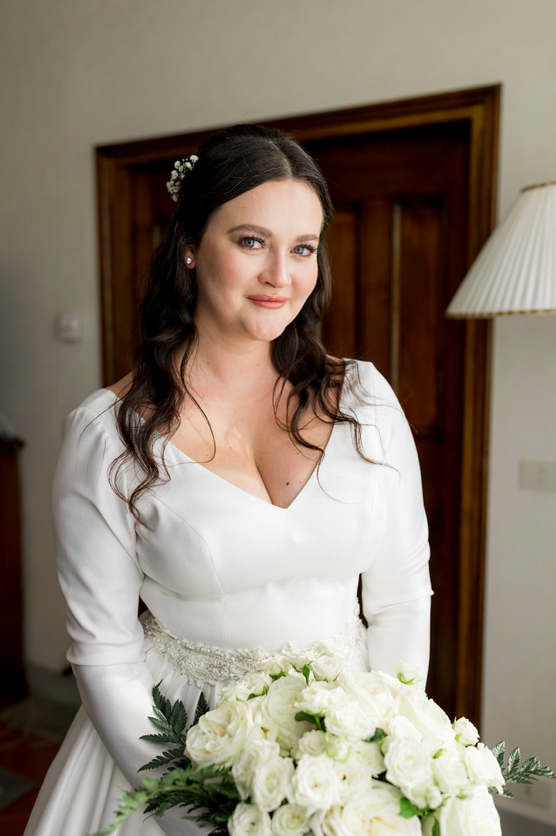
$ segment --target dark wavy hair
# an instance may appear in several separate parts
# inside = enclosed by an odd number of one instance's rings
[[[188,387],[187,368],[194,354],[198,340],[195,318],[197,291],[195,270],[186,267],[184,254],[187,248],[200,244],[214,211],[225,203],[266,182],[293,179],[307,183],[317,194],[323,210],[323,233],[332,219],[333,210],[326,182],[316,163],[293,138],[277,130],[245,123],[215,133],[198,148],[195,166],[186,172],[180,186],[177,206],[166,237],[153,256],[148,290],[141,306],[141,340],[133,361],[132,383],[118,404],[117,425],[125,450],[111,466],[111,484],[116,493],[126,500],[134,517],[141,522],[137,501],[145,492],[171,478],[162,455],[162,466],[154,459],[153,446],[159,434],[170,437],[180,425],[180,409],[185,399],[191,399],[203,414],[210,428],[210,422]],[[346,370],[346,362],[329,357],[317,334],[317,327],[330,301],[331,281],[328,256],[323,241],[317,251],[318,274],[315,287],[297,316],[272,343],[272,361],[279,375],[274,392],[274,411],[276,419],[297,445],[324,453],[323,449],[306,441],[301,434],[301,422],[309,409],[327,423],[350,423],[356,449],[362,454],[359,422],[341,411],[339,401]],[[121,466],[130,459],[139,465],[143,476],[128,497],[118,489],[117,475]],[[278,419],[277,406],[287,381],[290,385],[285,425]],[[175,361],[179,350],[184,352],[177,373]]]

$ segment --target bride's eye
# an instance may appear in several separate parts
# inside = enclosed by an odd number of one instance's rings
[[[303,245],[298,245],[293,248],[293,252],[297,255],[308,257],[316,253],[317,249],[309,244],[305,244]]]
[[[245,236],[239,239],[239,244],[243,247],[247,249],[257,250],[265,244],[264,239],[259,238],[254,236]]]

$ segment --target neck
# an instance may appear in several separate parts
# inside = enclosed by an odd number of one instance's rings
[[[206,336],[199,332],[199,339],[190,372],[194,386],[197,381],[206,385],[230,388],[236,393],[240,390],[246,390],[259,387],[263,381],[268,381],[269,377],[276,378],[276,371],[271,360],[271,343],[264,341],[227,342],[217,334]],[[205,387],[201,383],[201,389]]]

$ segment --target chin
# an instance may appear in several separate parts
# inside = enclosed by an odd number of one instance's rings
[[[282,320],[282,321],[273,323],[269,322],[252,324],[248,329],[249,336],[258,341],[271,342],[280,337],[292,320],[288,319],[287,321]]]

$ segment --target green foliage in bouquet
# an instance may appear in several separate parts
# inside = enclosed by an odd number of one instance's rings
[[[508,755],[508,760],[506,765],[504,764],[505,758],[505,741],[501,741],[493,747],[493,753],[499,764],[506,783],[532,784],[540,777],[545,777],[556,779],[556,773],[547,766],[544,767],[540,765],[540,761],[535,757],[530,757],[521,764],[521,753],[518,746]],[[505,789],[502,795],[509,798],[514,798],[514,795],[509,791]]]
[[[113,823],[107,828],[93,836],[107,836],[119,827],[131,814],[144,805],[144,813],[162,816],[168,809],[178,806],[187,808],[192,815],[184,816],[202,824],[214,827],[213,834],[227,834],[226,825],[240,798],[231,774],[218,767],[195,766],[185,755],[185,734],[187,727],[187,713],[180,699],[173,704],[160,692],[159,683],[152,690],[154,716],[148,717],[160,733],[141,736],[141,739],[163,746],[172,746],[141,767],[139,772],[167,766],[168,771],[159,778],[144,777],[143,786],[127,791],[122,798]],[[192,726],[196,725],[201,717],[209,711],[209,705],[201,692]]]

